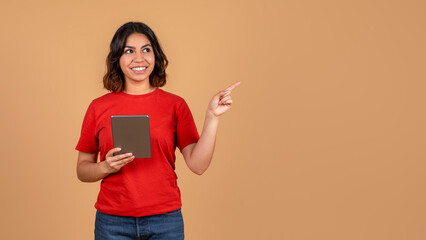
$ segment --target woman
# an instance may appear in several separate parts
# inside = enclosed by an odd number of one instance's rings
[[[212,159],[219,117],[229,109],[232,103],[231,92],[240,82],[234,84],[214,96],[208,106],[202,133],[198,134],[191,112],[183,99],[160,89],[166,82],[166,69],[168,61],[154,33],[147,25],[137,22],[129,22],[120,27],[115,34],[110,45],[110,50],[107,60],[107,72],[104,77],[104,87],[111,92],[92,101],[87,110],[82,126],[80,139],[76,147],[78,151],[77,174],[79,179],[84,182],[93,182],[101,180],[101,187],[96,204],[95,239],[184,239],[184,234],[180,192],[176,182],[175,165],[175,148],[179,148],[188,167],[195,173],[200,175],[206,171]],[[113,147],[110,118],[113,115],[149,115],[151,139],[151,158],[136,158],[130,153],[115,155],[121,149]],[[99,152],[101,161],[96,161]]]

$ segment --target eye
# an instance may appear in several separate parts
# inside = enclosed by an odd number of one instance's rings
[[[142,51],[145,53],[150,52],[152,50],[149,48],[144,48]]]
[[[126,49],[124,52],[124,53],[129,54],[129,53],[133,53],[133,50],[131,49]]]

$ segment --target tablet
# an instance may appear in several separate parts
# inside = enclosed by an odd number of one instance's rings
[[[111,126],[112,130],[113,144],[114,148],[119,147],[121,148],[121,151],[114,154],[114,155],[131,152],[137,158],[151,158],[150,130],[149,121],[149,116],[145,115],[115,115],[111,117]]]

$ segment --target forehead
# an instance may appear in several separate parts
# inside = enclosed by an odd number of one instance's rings
[[[127,37],[126,42],[126,46],[132,46],[136,47],[141,46],[148,44],[151,44],[149,40],[146,35],[139,33],[133,33]]]

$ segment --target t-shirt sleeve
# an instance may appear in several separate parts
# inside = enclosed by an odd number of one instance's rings
[[[184,100],[178,105],[177,110],[176,133],[177,146],[180,150],[180,151],[190,144],[198,142],[199,136],[193,117],[191,112],[186,102]]]
[[[82,152],[91,153],[97,153],[99,150],[98,139],[96,135],[96,123],[95,112],[94,107],[92,102],[89,106],[86,112],[82,125],[81,133],[80,138],[77,145],[75,149]]]

